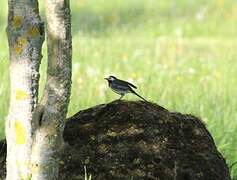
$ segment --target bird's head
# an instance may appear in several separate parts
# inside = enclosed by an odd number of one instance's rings
[[[109,76],[109,77],[103,79],[105,79],[110,82],[111,82],[117,79],[117,78],[113,76]]]

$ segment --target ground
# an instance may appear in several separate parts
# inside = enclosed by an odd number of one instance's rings
[[[64,135],[64,148],[60,165],[60,179],[83,179],[85,175],[84,170],[85,166],[88,173],[92,174],[93,179],[144,179],[177,180],[207,180],[230,180],[230,175],[225,160],[218,151],[212,137],[200,119],[193,116],[174,112],[170,112],[164,108],[156,104],[142,101],[121,101],[117,100],[107,104],[102,104],[79,112],[67,119]],[[4,166],[3,161],[0,166]]]

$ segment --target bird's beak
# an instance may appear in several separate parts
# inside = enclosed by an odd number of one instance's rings
[[[108,80],[108,78],[103,78],[106,80]]]

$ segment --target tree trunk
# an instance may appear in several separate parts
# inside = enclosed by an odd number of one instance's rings
[[[69,0],[46,0],[47,37],[48,45],[48,60],[47,81],[42,100],[39,105],[35,114],[36,119],[41,119],[35,133],[32,151],[32,179],[57,179],[58,173],[58,165],[60,152],[63,141],[62,137],[64,128],[64,123],[66,116],[70,96],[71,80],[71,53],[72,55],[71,38],[70,9]]]
[[[44,31],[43,24],[40,18],[38,10],[38,4],[37,0],[24,0],[20,1],[14,0],[9,0],[8,24],[7,31],[9,45],[10,61],[10,79],[11,83],[10,102],[9,112],[6,124],[7,152],[7,179],[12,180],[25,179],[29,176],[30,154],[31,154],[33,127],[32,115],[37,103],[39,74],[39,67],[41,59],[41,49],[44,38]]]
[[[47,79],[43,97],[38,105],[38,93],[39,67],[41,59],[41,49],[44,38],[44,31],[43,24],[40,19],[37,0],[9,0],[9,8],[8,25],[7,29],[9,42],[10,60],[11,94],[9,113],[6,124],[7,152],[7,179],[56,179],[58,175],[58,164],[62,140],[62,135],[64,128],[64,122],[67,112],[70,94],[71,80],[71,34],[70,13],[69,0],[45,0],[46,4],[47,31],[48,49],[48,62]]]

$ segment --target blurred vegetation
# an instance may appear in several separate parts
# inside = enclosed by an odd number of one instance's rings
[[[73,79],[71,100],[69,110],[69,116],[80,110],[97,104],[111,101],[119,97],[108,89],[107,85],[103,78],[108,75],[112,74],[124,79],[129,80],[139,87],[138,92],[147,99],[157,103],[172,111],[176,111],[193,114],[201,117],[212,134],[219,149],[226,158],[229,165],[237,160],[237,82],[237,50],[237,0],[181,0],[177,1],[173,0],[92,0],[71,0],[73,47]],[[7,3],[3,0],[0,10],[0,37],[1,41],[0,48],[0,117],[1,137],[4,137],[4,120],[7,114],[9,102],[9,76],[8,67],[9,63],[8,56],[7,38],[5,32],[7,12]],[[46,42],[43,51],[44,56],[41,68],[41,85],[45,83],[46,60]],[[237,178],[237,167],[234,166],[232,172],[233,179]],[[40,0],[41,13],[44,13],[44,3]],[[126,99],[137,99],[133,95],[127,95]]]

